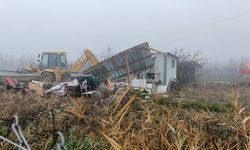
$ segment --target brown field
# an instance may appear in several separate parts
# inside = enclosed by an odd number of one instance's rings
[[[0,100],[0,135],[6,135],[12,115],[18,115],[20,120],[20,125],[27,140],[32,149],[49,149],[53,139],[53,132],[60,131],[64,134],[67,148],[72,149],[117,149],[193,149],[250,149],[250,129],[249,110],[243,106],[249,105],[249,94],[247,85],[239,87],[230,85],[204,85],[196,84],[184,88],[178,93],[173,94],[168,97],[161,95],[153,95],[149,100],[145,100],[141,93],[130,90],[123,95],[115,96],[105,99],[85,99],[87,98],[74,99],[70,97],[40,97],[32,94],[26,95],[1,93]],[[14,149],[11,145],[1,142],[0,149]],[[17,141],[12,133],[8,138]]]
[[[231,98],[229,94],[232,90],[237,90],[239,95],[239,101],[242,106],[245,106],[250,105],[250,84],[244,83],[246,84],[241,83],[225,84],[213,84],[206,83],[208,84],[200,83],[196,83],[198,84],[193,84],[185,87],[181,89],[180,96],[182,98],[198,100],[214,102],[230,102],[231,100]]]

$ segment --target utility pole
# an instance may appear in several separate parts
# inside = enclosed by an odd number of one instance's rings
[[[127,52],[125,55],[125,59],[127,71],[128,87],[129,86],[130,88],[130,67],[129,66]]]

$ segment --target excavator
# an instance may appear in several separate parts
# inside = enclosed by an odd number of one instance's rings
[[[91,67],[96,65],[98,62],[97,58],[95,56],[89,49],[85,49],[83,55],[73,64],[68,66],[66,54],[65,52],[42,52],[44,53],[38,55],[38,60],[37,58],[38,65],[30,65],[29,67],[25,67],[24,70],[26,72],[40,75],[43,82],[47,82],[48,83],[64,81],[68,79],[69,79],[70,75],[76,73],[81,73],[85,70]]]

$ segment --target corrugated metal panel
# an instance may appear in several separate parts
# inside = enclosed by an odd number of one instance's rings
[[[83,72],[86,74],[92,74],[100,79],[100,81],[105,81],[108,79],[112,79],[110,80],[116,79],[127,76],[126,60],[125,57],[127,55],[130,71],[130,72],[135,73],[141,72],[153,67],[153,63],[152,56],[150,49],[149,44],[146,42],[119,53],[116,55],[97,64],[97,65],[90,68]]]

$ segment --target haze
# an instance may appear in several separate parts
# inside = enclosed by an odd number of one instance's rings
[[[61,50],[66,51],[71,58],[75,58],[79,56],[84,48],[90,48],[95,54],[100,55],[106,50],[108,46],[112,47],[112,51],[116,53],[146,41],[153,47],[165,51],[170,51],[174,49],[201,50],[206,57],[211,61],[220,61],[235,57],[250,57],[250,1],[244,0],[239,1],[233,0],[190,0],[186,1],[182,0],[113,0],[72,0],[74,1],[65,0],[0,0],[0,51],[2,54],[15,55],[36,55],[45,50]]]

